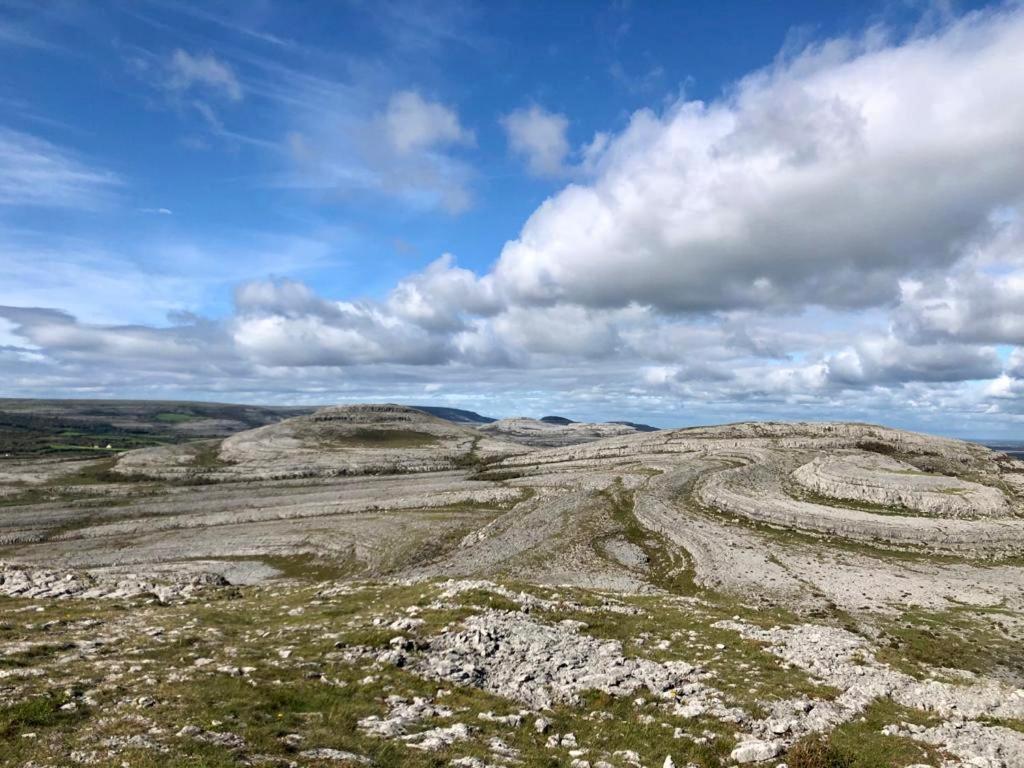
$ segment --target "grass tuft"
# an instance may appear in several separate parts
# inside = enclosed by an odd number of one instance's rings
[[[820,735],[814,735],[801,740],[790,749],[786,756],[786,763],[789,768],[853,768],[852,759],[833,745],[829,739]]]

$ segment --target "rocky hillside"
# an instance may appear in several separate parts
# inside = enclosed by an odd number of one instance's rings
[[[410,407],[390,404],[341,406],[320,409],[313,413],[233,435],[221,441],[134,451],[120,457],[114,470],[123,474],[145,474],[164,477],[201,477],[215,481],[427,472],[468,466],[482,460],[518,452],[521,448],[486,437],[469,426],[455,423]]]

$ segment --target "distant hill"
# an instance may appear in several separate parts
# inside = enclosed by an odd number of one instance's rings
[[[85,458],[106,455],[136,448],[208,438],[222,437],[312,412],[314,407],[283,407],[183,401],[76,399],[26,399],[4,398],[0,400],[0,458],[50,454]]]
[[[660,428],[645,424],[626,421],[612,421],[608,423],[624,425],[631,427],[640,432],[649,432],[660,431]]]
[[[540,421],[551,424],[561,425],[565,426],[576,422],[567,418],[558,416],[545,416],[540,418]]]
[[[650,432],[659,431],[659,428],[644,424],[627,421],[618,421],[614,420],[603,423],[623,425],[630,427],[640,432]],[[560,416],[544,416],[538,420],[549,424],[565,426],[577,423],[576,421]]]
[[[456,423],[479,424],[486,424],[496,422],[495,418],[484,416],[472,411],[454,408],[419,405],[409,405],[409,407],[416,409],[445,420]]]

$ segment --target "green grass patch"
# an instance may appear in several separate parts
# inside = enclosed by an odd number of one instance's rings
[[[611,486],[600,494],[610,507],[612,520],[620,526],[623,538],[643,551],[647,559],[646,577],[654,585],[669,592],[680,595],[692,595],[697,593],[692,565],[683,549],[673,546],[661,535],[644,527],[637,519],[634,513],[634,495],[624,487],[620,477]]]
[[[381,429],[359,428],[348,434],[334,434],[321,439],[321,445],[326,448],[378,448],[382,449],[415,448],[434,445],[439,441],[436,436],[421,431],[402,429]]]
[[[310,554],[299,554],[295,555],[275,555],[246,558],[229,558],[233,560],[245,560],[260,561],[281,572],[282,577],[310,581],[329,581],[353,578],[359,574],[362,570],[357,561],[350,558],[331,558]]]
[[[519,479],[526,476],[523,471],[511,469],[481,469],[473,474],[469,479],[486,481],[501,482],[510,480]]]
[[[831,738],[818,734],[804,738],[793,745],[787,753],[786,758],[788,768],[852,768],[852,758],[833,744]]]
[[[32,696],[0,710],[0,741],[14,738],[23,732],[50,728],[75,722],[83,716],[79,710],[71,712],[63,711],[60,707],[67,702],[67,698],[54,692],[39,696]],[[0,746],[0,757],[3,757],[3,746]]]
[[[838,764],[828,764],[827,768],[873,768],[887,768],[917,764],[937,766],[941,763],[941,754],[937,748],[907,737],[882,735],[881,731],[884,726],[903,722],[927,726],[936,725],[939,721],[929,717],[919,711],[903,707],[887,699],[879,699],[867,707],[860,717],[839,726],[832,732],[828,740],[837,755],[841,756],[846,761]]]
[[[220,458],[221,440],[214,441],[204,441],[194,444],[193,451],[193,457],[189,465],[197,469],[208,470],[212,470],[221,468],[231,466],[231,462],[225,461]]]
[[[1021,638],[999,621],[998,614],[981,613],[973,609],[965,607],[941,611],[914,610],[903,613],[898,619],[884,625],[884,634],[880,642],[879,659],[918,677],[928,677],[936,666],[964,670],[977,674],[1000,674],[1024,682],[1024,656],[1021,652]]]

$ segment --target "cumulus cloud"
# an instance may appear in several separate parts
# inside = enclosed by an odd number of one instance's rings
[[[403,322],[376,305],[366,302],[328,301],[315,296],[306,286],[290,280],[247,283],[236,292],[237,316],[232,320],[231,335],[240,353],[264,365],[275,366],[340,366],[374,363],[428,364],[445,362],[447,343],[443,336],[435,336],[413,324]]]
[[[828,380],[839,385],[888,384],[912,381],[925,382],[960,381],[991,378],[1000,374],[1001,366],[996,350],[992,347],[955,344],[910,345],[893,336],[865,338],[852,347],[830,356],[827,361]]]
[[[941,278],[929,283],[909,282],[904,284],[902,298],[896,319],[900,331],[905,337],[921,341],[944,339],[983,343],[1024,344],[1024,269],[995,275],[979,273],[961,273]]]
[[[464,328],[467,316],[478,315],[491,315],[497,312],[501,306],[490,280],[478,278],[472,271],[458,267],[452,254],[446,254],[433,262],[422,272],[411,275],[401,280],[389,296],[387,304],[390,311],[399,317],[431,330],[442,331],[456,331]]]
[[[245,282],[235,289],[235,305],[240,314],[275,314],[289,316],[320,312],[330,311],[330,305],[315,295],[309,287],[298,281],[286,279]]]
[[[1024,90],[1024,13],[1015,8],[967,16],[936,34],[887,44],[876,36],[823,43],[741,80],[722,98],[713,102],[681,101],[661,115],[643,109],[590,160],[596,177],[588,185],[573,184],[544,203],[502,252],[494,277],[514,300],[526,303],[572,302],[592,306],[621,306],[635,301],[673,312],[705,312],[740,307],[795,308],[810,304],[841,308],[876,306],[896,299],[901,278],[913,272],[947,267],[963,255],[957,247],[985,228],[994,209],[1017,206],[1024,194],[1024,101],[1006,96]]]
[[[123,185],[122,179],[113,172],[93,166],[70,151],[35,136],[0,126],[0,205],[63,208],[94,209],[110,203],[116,190]]]
[[[1017,212],[999,211],[989,232],[975,242],[964,246],[964,257],[949,270],[924,277],[904,278],[900,283],[900,299],[893,316],[894,331],[900,336],[915,343],[931,343],[946,341],[986,344],[1024,344],[1024,235]]]
[[[409,364],[443,363],[443,351],[424,334],[406,333],[407,328],[388,326],[384,318],[365,307],[354,305],[339,305],[332,315],[302,315],[295,317],[260,315],[240,317],[235,323],[233,336],[236,344],[242,351],[261,364],[278,367],[293,366],[347,366],[359,364],[399,362]]]
[[[974,356],[955,364],[917,350],[854,350],[859,356],[855,373],[839,376],[836,358],[825,354],[828,337],[807,338],[799,360],[765,359],[730,343],[737,331],[722,324],[668,322],[646,309],[604,310],[565,305],[535,310],[509,307],[489,317],[467,316],[459,329],[426,326],[393,313],[385,303],[328,300],[298,282],[278,280],[247,283],[237,289],[235,313],[219,322],[179,312],[165,327],[84,323],[63,311],[0,308],[6,346],[0,349],[9,393],[50,393],[163,397],[207,396],[273,402],[413,401],[425,397],[498,415],[559,410],[583,418],[645,418],[673,423],[760,418],[856,418],[888,422],[942,412],[945,420],[936,427],[948,431],[956,418],[983,425],[986,414],[1011,414],[1021,409],[1022,382],[1007,372],[974,397],[957,376],[978,374]],[[782,324],[761,330],[788,336]]]
[[[558,305],[534,310],[515,306],[493,319],[494,333],[506,347],[526,354],[550,356],[563,360],[576,358],[606,360],[623,351],[618,319],[613,313],[595,312],[587,308],[574,305]]]
[[[951,339],[984,343],[1021,344],[1024,340],[1024,240],[1016,221],[1010,229],[1012,237],[1007,237],[1005,230],[998,233],[983,247],[974,251],[950,272],[925,279],[904,281],[901,286],[901,302],[894,319],[900,332],[909,338],[920,340]]]
[[[236,292],[236,314],[231,323],[231,334],[240,353],[268,366],[340,366],[377,363],[420,365],[461,364],[504,367],[535,367],[574,360],[606,360],[621,354],[633,357],[637,353],[623,337],[624,330],[646,326],[654,334],[658,321],[643,309],[604,311],[569,305],[535,309],[497,305],[486,281],[479,280],[472,272],[460,268],[446,255],[419,273],[402,281],[385,301],[331,301],[318,296],[304,284],[288,280],[255,281],[240,286]]]
[[[1006,361],[1005,369],[1002,374],[988,383],[984,391],[985,398],[992,404],[990,413],[997,414],[1013,414],[1024,416],[1024,346],[1013,349]]]
[[[209,53],[194,55],[182,49],[175,49],[167,64],[167,77],[165,85],[169,90],[184,93],[196,87],[200,87],[224,97],[231,101],[240,101],[243,97],[243,89],[232,67]]]
[[[988,413],[999,418],[1004,425],[1010,426],[1009,419],[1015,419],[1020,423],[1024,418],[1024,378],[1020,378],[1004,375],[990,383],[985,392],[986,399],[991,405]],[[1009,434],[1016,439],[1019,435],[1019,425],[1016,430]]]
[[[538,176],[560,176],[566,172],[566,159],[570,151],[567,133],[569,122],[565,115],[548,111],[536,105],[519,109],[501,118],[500,122],[506,133],[511,150],[526,159],[529,172]]]

